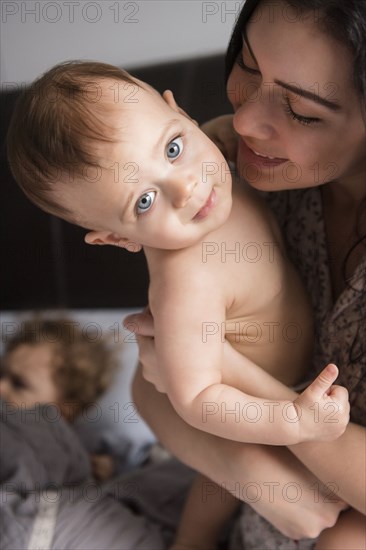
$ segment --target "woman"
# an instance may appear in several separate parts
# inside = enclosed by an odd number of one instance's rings
[[[240,537],[246,548],[296,548],[287,538],[316,538],[322,530],[333,525],[344,505],[335,495],[360,514],[365,514],[365,452],[366,286],[366,127],[366,0],[286,0],[275,2],[248,0],[244,5],[233,34],[227,54],[227,92],[234,109],[233,126],[239,137],[236,168],[255,189],[267,192],[266,197],[277,214],[292,258],[303,277],[313,302],[316,325],[315,359],[308,375],[313,375],[329,362],[335,362],[340,370],[339,384],[345,385],[350,392],[351,422],[343,436],[331,443],[306,443],[287,448],[241,444],[216,438],[187,426],[175,413],[165,395],[160,394],[138,374],[134,386],[135,397],[140,410],[158,436],[180,459],[224,486],[251,505],[244,507],[239,522]],[[154,359],[151,319],[146,315],[137,317],[140,335],[140,355],[145,378],[155,383],[159,378],[159,371]],[[240,369],[240,359],[227,347],[225,369]],[[303,542],[305,548],[315,547],[313,540]],[[225,135],[225,129],[218,126],[216,134]],[[315,548],[325,548],[324,538]],[[183,437],[173,438],[179,432]]]

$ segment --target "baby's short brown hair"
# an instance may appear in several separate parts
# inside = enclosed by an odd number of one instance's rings
[[[87,331],[80,328],[78,323],[70,319],[45,319],[35,318],[22,322],[16,334],[6,343],[3,366],[6,372],[8,358],[12,352],[22,345],[48,345],[52,347],[52,362],[51,366],[55,383],[60,391],[62,404],[68,404],[74,415],[79,414],[96,401],[99,396],[110,386],[117,364],[116,358],[106,339],[99,333],[94,337]]]
[[[99,166],[97,157],[92,154],[90,145],[94,142],[114,142],[113,129],[102,119],[108,108],[108,103],[100,101],[101,83],[111,79],[114,84],[109,88],[118,94],[118,85],[122,82],[126,85],[138,87],[137,82],[125,71],[112,65],[98,62],[68,61],[56,65],[33,82],[30,87],[23,91],[16,104],[10,125],[7,138],[8,157],[11,170],[16,181],[31,201],[45,211],[70,221],[75,222],[71,212],[56,201],[52,193],[52,183],[66,175],[71,182],[75,176],[82,176],[85,168]]]

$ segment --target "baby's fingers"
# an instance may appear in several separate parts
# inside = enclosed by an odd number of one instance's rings
[[[325,420],[329,429],[332,423],[333,427],[330,431],[338,437],[344,432],[349,421],[350,417],[350,406],[348,398],[348,392],[346,388],[337,385],[331,387],[328,397],[330,400],[324,407],[326,413]]]
[[[334,382],[338,376],[338,368],[333,364],[328,364],[323,370],[317,377],[308,387],[306,390],[307,393],[311,395],[314,400],[319,399],[323,397],[325,393],[329,393]]]
[[[329,396],[332,400],[338,404],[341,410],[341,412],[348,413],[350,408],[349,401],[349,396],[348,392],[346,388],[341,386],[336,385],[331,387],[329,394]]]

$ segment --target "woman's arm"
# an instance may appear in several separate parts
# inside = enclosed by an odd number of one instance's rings
[[[344,434],[334,441],[324,443],[310,442],[289,447],[290,451],[310,470],[320,479],[328,484],[329,489],[361,513],[366,515],[366,428],[353,423],[349,423]]]
[[[162,404],[159,393],[140,376],[135,383],[147,393],[142,402],[139,398],[142,394],[135,394],[143,415],[163,442],[183,461],[220,483],[220,476],[235,480],[235,475],[231,476],[232,470],[243,465],[245,472],[249,475],[248,467],[252,469],[252,479],[262,479],[254,475],[260,461],[265,466],[262,480],[267,478],[267,468],[274,468],[273,460],[284,478],[289,475],[288,464],[292,464],[293,472],[292,481],[297,482],[297,475],[309,475],[310,492],[302,491],[304,499],[299,502],[297,507],[279,498],[278,507],[275,511],[266,501],[260,500],[258,504],[265,508],[265,514],[258,510],[261,515],[274,514],[268,520],[286,535],[289,525],[295,525],[300,530],[307,531],[308,525],[305,521],[310,505],[314,506],[313,527],[323,525],[319,532],[326,527],[323,520],[329,521],[329,513],[334,520],[335,509],[330,501],[334,498],[333,491],[353,507],[365,513],[365,428],[350,423],[342,437],[331,443],[309,443],[299,444],[290,448],[293,455],[284,449],[237,443],[226,441],[226,445],[233,444],[231,461],[227,460],[227,454],[220,455],[223,444],[221,439],[193,429],[187,431],[187,425],[182,421],[172,429],[174,434],[184,426],[189,440],[196,433],[195,443],[189,446],[188,457],[179,444],[184,442],[172,440],[168,424],[164,426],[164,432],[159,424],[160,415],[157,410]],[[272,377],[262,369],[245,358],[228,344],[225,346],[224,375],[227,383],[240,388],[245,384],[246,391],[263,397],[278,396],[278,398],[292,400],[296,397],[296,393]],[[159,381],[159,370],[156,360],[154,340],[148,336],[153,334],[153,319],[148,315],[129,318],[138,328],[138,333],[147,337],[139,336],[140,344],[140,356],[142,360],[145,377],[157,385]],[[205,451],[211,458],[216,455],[222,458],[222,462],[213,473],[208,472],[207,463],[200,463],[200,467],[195,464],[195,449],[205,442],[209,442]],[[172,408],[166,399],[165,407],[170,419],[176,423],[179,419],[170,415]],[[295,456],[308,467],[312,474],[296,460]],[[155,408],[150,406],[155,401]],[[315,511],[319,506],[319,513]]]
[[[289,447],[290,451],[317,477],[329,486],[329,493],[333,492],[360,512],[366,515],[366,428],[349,422],[344,434],[333,442],[306,442]],[[297,393],[287,387],[264,371],[259,367],[246,359],[228,344],[225,349],[225,361],[226,375],[230,381],[239,387],[244,384],[249,392],[265,397],[271,395],[283,399],[294,400]],[[330,410],[329,420],[333,420]]]
[[[240,443],[220,438],[193,428],[183,421],[175,412],[166,396],[156,391],[154,387],[143,378],[141,366],[137,372],[133,385],[134,399],[140,412],[162,443],[185,463],[208,477],[241,500],[248,502],[255,510],[286,536],[297,539],[318,536],[321,531],[334,525],[345,504],[335,498],[329,500],[329,489],[325,486],[300,463],[286,448]],[[296,505],[293,499],[293,490],[297,491]]]

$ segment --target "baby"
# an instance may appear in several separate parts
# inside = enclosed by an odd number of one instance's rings
[[[342,434],[350,418],[346,389],[332,386],[338,369],[331,365],[294,402],[265,400],[239,391],[233,381],[226,380],[222,365],[226,338],[245,357],[288,385],[297,383],[303,376],[311,357],[312,325],[309,305],[297,274],[286,258],[280,233],[273,216],[252,190],[234,179],[221,152],[185,113],[177,106],[170,91],[163,95],[119,69],[105,64],[89,62],[67,62],[53,68],[35,82],[18,103],[9,133],[9,157],[14,176],[29,197],[43,209],[91,230],[85,237],[87,243],[116,245],[134,252],[144,249],[150,274],[149,305],[154,318],[156,347],[164,374],[162,391],[166,392],[176,411],[192,426],[222,437],[238,441],[286,445],[314,439],[330,440]],[[294,367],[288,375],[289,356]]]
[[[0,385],[0,397],[10,405],[27,409],[32,408],[35,404],[52,403],[58,407],[62,415],[68,422],[72,422],[106,390],[111,382],[116,363],[111,352],[107,347],[105,342],[90,342],[75,325],[66,319],[44,320],[35,318],[22,323],[17,333],[7,342],[1,370]],[[96,454],[91,457],[94,476],[101,481],[112,476],[114,469],[114,461],[110,455]]]
[[[298,276],[286,257],[283,242],[274,217],[254,191],[242,182],[238,184],[220,151],[176,103],[170,90],[161,95],[148,85],[132,77],[119,68],[97,62],[67,62],[53,68],[36,81],[17,103],[8,138],[8,154],[14,177],[30,199],[44,210],[90,230],[85,237],[86,243],[121,246],[132,252],[144,249],[150,274],[149,305],[154,318],[156,349],[163,374],[159,389],[167,394],[176,411],[186,422],[199,429],[231,440],[276,445],[290,445],[309,440],[330,440],[342,435],[349,420],[348,391],[333,384],[339,371],[330,364],[295,401],[261,399],[242,391],[246,381],[233,379],[223,368],[226,340],[250,362],[254,362],[288,386],[298,383],[308,369],[312,350],[312,325],[310,307]],[[293,364],[292,372],[288,367],[289,357]]]

